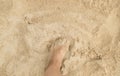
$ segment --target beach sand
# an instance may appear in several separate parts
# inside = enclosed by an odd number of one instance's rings
[[[61,72],[63,75],[72,76],[120,76],[120,4],[120,0],[0,0],[0,76],[44,76],[45,69],[48,64],[49,60],[50,52],[49,50],[52,43],[52,41],[54,41],[58,38],[69,37],[70,39],[71,44],[69,50],[64,59],[64,60],[63,64],[61,68]]]

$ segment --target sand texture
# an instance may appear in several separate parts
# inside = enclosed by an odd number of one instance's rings
[[[63,63],[61,70],[61,71],[63,75],[74,76],[120,76],[120,0],[0,0],[0,76],[44,76],[44,72],[46,67],[48,64],[50,52],[49,51],[50,47],[48,46],[52,44],[51,42],[58,38],[67,37],[71,38],[71,45],[69,51],[66,56]]]

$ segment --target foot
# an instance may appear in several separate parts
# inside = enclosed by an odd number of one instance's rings
[[[51,47],[50,51],[52,54],[50,61],[50,64],[53,64],[55,67],[55,65],[59,67],[60,68],[63,60],[66,53],[69,49],[70,42],[66,39],[57,39],[53,45]]]

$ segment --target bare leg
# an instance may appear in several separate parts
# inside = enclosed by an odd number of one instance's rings
[[[67,40],[63,39],[64,40],[60,40],[57,42],[56,43],[52,48],[50,51],[52,51],[52,56],[50,61],[48,67],[45,72],[45,76],[62,76],[61,71],[60,73],[60,68],[64,57],[69,47],[69,42]]]

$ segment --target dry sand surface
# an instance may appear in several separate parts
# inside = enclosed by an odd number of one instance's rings
[[[49,49],[50,49],[49,45],[52,45],[51,41],[53,41],[58,38],[67,37],[71,38],[71,45],[69,51],[66,56],[63,63],[61,70],[61,71],[63,75],[74,76],[120,76],[120,0],[0,0],[0,76],[44,76],[44,72],[49,60],[49,56],[50,54]]]

